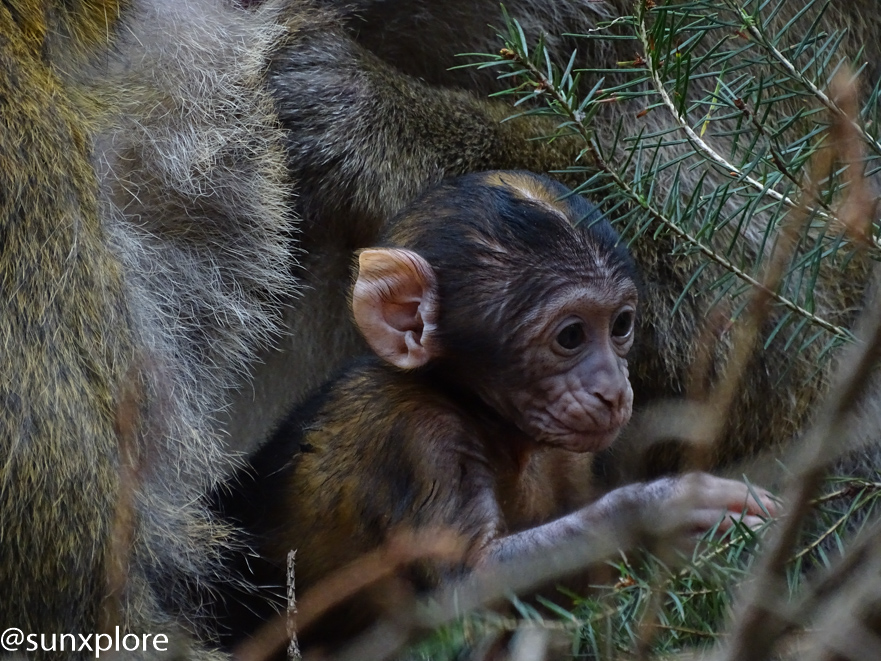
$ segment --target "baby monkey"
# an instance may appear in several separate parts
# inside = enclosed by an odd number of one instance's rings
[[[465,566],[472,568],[546,550],[634,511],[656,520],[675,508],[685,509],[685,526],[694,531],[708,530],[729,512],[753,527],[776,506],[761,489],[756,503],[745,484],[701,474],[626,486],[598,498],[590,490],[590,455],[609,446],[630,418],[633,399],[626,358],[634,342],[638,300],[635,264],[613,229],[588,202],[552,180],[526,172],[488,172],[451,179],[428,192],[390,222],[381,247],[360,250],[352,300],[354,320],[375,355],[352,364],[302,408],[291,413],[220,504],[224,513],[246,527],[282,585],[286,554],[296,548],[296,580],[299,591],[383,543],[395,529],[447,528],[466,539]]]

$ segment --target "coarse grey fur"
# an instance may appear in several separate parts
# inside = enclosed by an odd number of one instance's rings
[[[275,7],[249,14],[221,3],[198,0],[153,0],[137,4],[126,20],[115,53],[87,74],[101,81],[95,93],[113,109],[97,137],[94,155],[109,242],[124,270],[133,334],[143,367],[144,391],[149,405],[140,431],[145,443],[145,479],[137,500],[140,519],[138,561],[161,565],[163,578],[155,586],[174,605],[211,559],[215,532],[198,502],[229,463],[212,422],[227,405],[230,386],[241,377],[257,346],[265,345],[278,328],[278,300],[293,293],[292,215],[285,205],[289,191],[283,155],[283,138],[265,82],[266,59],[284,33]]]
[[[7,2],[0,11],[5,29],[0,85],[21,95],[4,98],[5,108],[43,113],[36,128],[6,109],[0,145],[4,189],[0,197],[0,283],[5,317],[0,328],[4,370],[0,377],[0,505],[4,559],[0,574],[8,594],[0,602],[0,625],[19,627],[26,633],[91,634],[115,623],[134,633],[165,634],[171,639],[168,655],[207,658],[220,655],[191,641],[203,628],[196,588],[214,576],[228,532],[207,514],[202,498],[231,462],[213,422],[228,404],[230,388],[242,378],[257,348],[279,332],[279,301],[294,294],[294,215],[286,204],[291,191],[284,155],[284,138],[266,82],[268,56],[288,33],[276,4],[251,12],[219,0],[141,0],[101,5]],[[28,39],[40,39],[43,19],[47,28],[40,58],[31,58]]]

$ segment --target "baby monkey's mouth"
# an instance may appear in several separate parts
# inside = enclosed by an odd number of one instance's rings
[[[613,410],[607,407],[596,406],[591,408],[582,407],[577,411],[548,407],[527,414],[519,425],[532,438],[543,445],[555,446],[575,452],[598,452],[607,448],[613,443],[630,419],[630,407],[618,407]]]
[[[539,431],[532,436],[542,445],[556,447],[578,453],[591,452],[599,452],[608,448],[618,437],[624,425],[614,425],[607,428],[595,428],[580,430],[562,428],[556,429],[547,429]]]

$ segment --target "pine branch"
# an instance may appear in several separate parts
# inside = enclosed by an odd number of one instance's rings
[[[738,12],[748,33],[784,68],[788,75],[797,80],[806,88],[831,112],[842,120],[851,124],[865,142],[876,154],[881,155],[881,144],[869,134],[855,121],[834,101],[793,65],[791,61],[783,55],[757,26],[752,16],[746,13],[743,8],[729,0],[725,0],[727,5]]]
[[[783,203],[791,209],[797,208],[797,203],[789,197],[782,194],[744,173],[740,169],[717,152],[693,130],[674,103],[659,75],[657,66],[654,61],[646,27],[646,0],[641,0],[638,21],[638,33],[643,49],[646,66],[655,90],[660,97],[663,104],[675,120],[679,129],[684,133],[693,147],[706,158],[719,166],[730,176],[746,182],[761,194]]]
[[[776,302],[802,317],[810,323],[827,331],[840,338],[849,340],[853,338],[849,331],[818,316],[776,291],[770,291],[757,279],[725,257],[703,243],[649,203],[645,196],[639,194],[601,154],[593,135],[584,122],[585,113],[573,106],[566,94],[519,49],[505,48],[500,57],[521,66],[534,80],[538,93],[548,93],[567,120],[565,128],[574,128],[587,144],[586,151],[596,166],[613,181],[620,192],[678,238],[697,250],[707,258],[752,287],[764,291]]]

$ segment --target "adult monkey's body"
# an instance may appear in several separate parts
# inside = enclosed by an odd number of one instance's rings
[[[269,12],[254,17],[206,2],[108,2],[13,2],[0,5],[0,455],[1,585],[0,628],[16,627],[27,633],[87,635],[120,625],[136,633],[167,634],[171,649],[184,653],[195,610],[183,597],[211,561],[221,537],[195,503],[221,470],[221,445],[206,427],[225,400],[224,390],[260,338],[271,330],[273,310],[263,292],[290,290],[284,197],[287,192],[280,131],[262,77],[263,60],[282,32]]]
[[[499,125],[509,108],[436,85],[459,85],[458,73],[446,71],[445,53],[496,50],[490,23],[501,24],[496,2],[444,3],[364,3],[365,22],[352,18],[360,46],[343,22],[304,2],[246,12],[219,1],[11,0],[0,5],[0,520],[2,528],[0,624],[34,632],[90,633],[99,630],[101,606],[112,564],[111,541],[135,540],[119,614],[109,613],[104,625],[119,617],[133,631],[175,633],[195,614],[182,589],[201,579],[218,541],[197,504],[199,495],[222,471],[221,443],[208,427],[227,399],[226,386],[249,365],[251,350],[274,329],[271,295],[292,296],[286,195],[303,217],[304,296],[290,311],[289,353],[270,354],[230,417],[236,442],[254,446],[274,416],[355,349],[338,283],[347,277],[350,250],[373,243],[382,221],[443,175],[496,167],[543,171],[571,164],[577,144],[527,142],[544,124],[522,120]],[[788,434],[814,388],[775,387],[771,377],[751,385],[743,404],[762,425],[735,429],[731,437],[773,443]],[[699,309],[680,314],[663,344],[650,343],[634,376],[639,399],[676,389],[691,355],[692,327]],[[630,3],[616,0],[616,7],[599,3],[537,2],[508,7],[517,16],[533,13],[548,32],[583,31],[599,13],[629,12]],[[662,266],[670,245],[642,242],[636,250],[649,281],[648,311],[661,322],[690,271]],[[859,27],[843,52],[878,48],[879,18],[872,2],[836,4],[829,17]],[[411,40],[392,37],[372,15],[391,9],[400,13],[389,25],[408,30],[414,17],[429,17]],[[137,466],[120,490],[118,439],[138,450]],[[268,84],[289,134],[279,132],[266,88],[265,63],[274,62]],[[461,85],[483,94],[491,83],[463,74]],[[861,291],[858,287],[830,299],[846,309]],[[290,188],[281,155],[285,139],[296,185]],[[610,52],[586,54],[596,61],[632,58]],[[786,361],[776,349],[767,363],[772,374]],[[135,517],[130,523],[123,496],[133,490]],[[410,44],[405,54],[386,50],[389,44]],[[475,34],[479,43],[447,40]],[[449,21],[431,19],[432,12],[448,12]]]
[[[443,176],[461,172],[479,164],[495,168],[510,157],[495,148],[481,155],[483,112],[498,117],[499,107],[485,105],[457,115],[454,94],[436,87],[463,88],[486,94],[499,88],[494,69],[448,70],[459,61],[453,52],[495,52],[501,44],[490,24],[501,27],[503,20],[494,2],[393,3],[364,0],[355,4],[345,23],[354,40],[392,66],[430,84],[388,75],[388,68],[370,56],[353,68],[355,46],[337,54],[309,46],[308,38],[297,42],[293,56],[279,62],[272,76],[282,100],[282,118],[292,129],[292,165],[307,192],[298,202],[304,218],[305,278],[309,286],[286,314],[291,332],[256,370],[254,384],[244,387],[229,430],[236,441],[252,448],[290,403],[326,378],[342,360],[360,349],[343,299],[352,249],[370,244],[383,219],[395,213],[421,188]],[[646,331],[632,371],[637,405],[684,393],[687,372],[698,354],[699,328],[711,298],[691,295],[673,309],[702,259],[694,255],[672,257],[674,238],[643,236],[632,248],[647,278]],[[815,373],[814,353],[822,343],[792,359],[783,334],[751,364],[716,460],[724,464],[789,439],[801,428],[825,379]],[[599,19],[633,13],[631,0],[590,1],[580,3],[518,2],[505,4],[510,14],[522,22],[529,40],[543,33],[587,33]],[[881,17],[852,3],[824,7],[826,25],[850,28],[838,51],[842,58],[862,50],[869,85],[879,73],[870,65],[881,57],[878,40],[870,37],[881,33]],[[854,261],[846,274],[825,274],[815,293],[818,314],[847,327],[862,301],[866,264]],[[563,58],[577,46],[582,63],[611,70],[634,57],[635,42],[573,39],[552,44]],[[607,104],[593,126],[601,137],[622,114],[629,119],[631,135],[669,125],[663,108],[646,115],[640,102]],[[542,171],[550,157],[554,168],[573,163],[575,145],[557,142],[555,155],[538,151],[521,155],[533,170]],[[400,145],[406,157],[394,159],[398,167],[388,168],[383,156],[402,128],[420,139]],[[300,49],[322,53],[323,75],[299,69]],[[775,18],[780,26],[806,4],[802,0],[789,0]],[[303,132],[304,127],[330,126],[335,120],[347,124],[354,133]],[[702,169],[682,170],[680,184],[686,191]],[[351,111],[331,115],[340,97],[350,102]],[[343,178],[352,195],[339,196],[333,182]],[[297,90],[309,89],[314,103],[303,107]],[[451,143],[444,127],[451,124],[461,128]],[[372,112],[356,114],[353,109],[367,106]],[[717,358],[716,369],[723,365],[724,348]],[[810,11],[802,20],[808,25],[815,15]],[[663,188],[666,179],[660,175],[655,186]],[[742,239],[758,243],[755,233]]]

